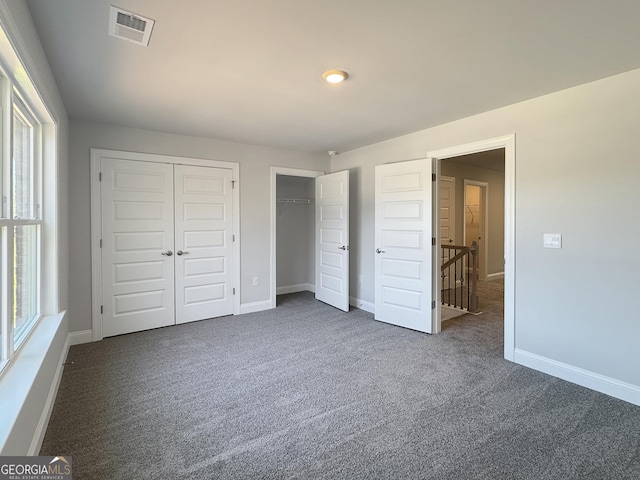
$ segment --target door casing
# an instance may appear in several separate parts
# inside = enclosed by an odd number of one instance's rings
[[[515,361],[515,203],[515,169],[516,165],[515,142],[515,133],[504,136],[455,146],[428,152],[427,156],[433,158],[434,166],[434,171],[439,178],[440,174],[440,162],[444,159],[491,150],[505,148],[505,203],[504,236],[504,334],[504,358],[511,361]],[[434,190],[434,207],[432,215],[434,226],[434,231],[439,231],[439,194],[437,181]],[[436,301],[436,314],[434,318],[434,334],[441,331],[441,307],[440,302]],[[434,288],[432,299],[438,299],[437,284],[438,268],[433,268],[433,275],[432,284]],[[438,254],[440,247],[439,235],[437,236],[434,251],[434,256]],[[434,265],[437,265],[434,257]]]
[[[227,162],[194,158],[100,149],[91,149],[91,250],[92,282],[92,341],[98,341],[103,339],[101,308],[103,304],[102,291],[102,272],[100,243],[101,237],[102,214],[101,209],[100,168],[101,158],[110,158],[146,162],[188,165],[231,169],[234,184],[232,202],[233,225],[232,229],[235,240],[233,244],[233,282],[235,290],[234,303],[234,315],[239,314],[241,293],[240,288],[240,216],[239,201],[240,197],[239,176],[239,164],[234,162]]]

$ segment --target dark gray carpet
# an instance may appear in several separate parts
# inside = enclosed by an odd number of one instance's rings
[[[347,314],[315,301],[309,293],[282,296],[276,310],[154,330],[72,347],[56,401],[41,455],[73,455],[74,479],[492,479],[640,479],[640,408],[502,360],[502,312],[495,300],[502,294],[498,284],[489,284],[482,301],[483,315],[459,317],[444,323],[443,333],[433,337],[374,321],[371,315],[356,309]]]

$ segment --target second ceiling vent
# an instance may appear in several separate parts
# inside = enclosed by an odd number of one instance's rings
[[[145,46],[148,46],[151,34],[155,21],[151,19],[143,17],[114,6],[110,6],[109,29],[109,35],[118,38]]]

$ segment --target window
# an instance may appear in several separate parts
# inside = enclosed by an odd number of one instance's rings
[[[41,212],[41,143],[42,125],[9,79],[4,76],[3,82],[2,116],[0,142],[2,146],[2,209],[0,216],[0,339],[2,343],[0,367],[8,361],[24,341],[41,315],[40,289],[41,253],[41,234],[43,223]]]

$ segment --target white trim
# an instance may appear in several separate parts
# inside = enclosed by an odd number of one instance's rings
[[[276,288],[276,294],[279,295],[307,291],[311,292],[315,292],[315,285],[308,283],[299,284],[286,286],[281,286]]]
[[[70,346],[82,344],[89,343],[93,341],[93,334],[92,330],[82,330],[84,331],[70,332],[68,341]]]
[[[101,184],[99,180],[101,156],[101,151],[91,151],[90,178],[90,195],[91,223],[90,227],[91,231],[91,254],[92,296],[91,300],[92,306],[92,331],[93,341],[101,341],[103,337],[101,305],[102,307],[102,275],[101,252],[100,241],[102,237],[102,227]]]
[[[38,455],[44,439],[60,384],[70,346],[92,342],[92,330],[83,330],[85,331],[73,332],[68,333],[59,359],[57,368],[51,384],[43,410],[35,431],[32,441],[28,450],[27,455],[32,456]]]
[[[505,274],[503,273],[505,272],[495,272],[497,273],[488,274],[486,280],[487,278],[487,281],[499,279],[504,279]]]
[[[13,72],[20,72],[20,75],[14,75],[15,82],[28,97],[36,95],[41,103],[36,106],[39,113],[49,115],[56,125],[61,117],[61,113],[58,107],[62,107],[61,102],[55,102],[46,86],[52,83],[49,81],[45,82],[35,60],[25,42],[22,34],[10,11],[6,1],[0,1],[0,24],[4,33],[0,32],[0,36],[6,38],[11,47],[11,51],[2,49],[1,54],[4,58],[7,67]],[[54,80],[51,75],[47,80]]]
[[[44,407],[34,433],[31,443],[27,452],[27,456],[35,456],[39,454],[47,429],[55,401],[62,377],[64,366],[68,354],[72,334],[68,334],[61,352],[57,367],[46,399]]]
[[[240,314],[245,314],[258,312],[268,310],[276,307],[271,307],[271,303],[270,299],[265,301],[260,301],[248,303],[241,304],[240,309]]]
[[[365,301],[356,297],[351,296],[349,299],[350,305],[354,307],[372,314],[375,314],[375,303]]]
[[[428,157],[434,158],[434,172],[440,176],[440,161],[447,158],[503,148],[505,149],[505,192],[504,247],[505,269],[504,314],[504,358],[513,362],[515,355],[515,169],[516,165],[515,140],[515,133],[504,136],[447,148],[427,153]],[[441,327],[439,301],[434,287],[433,297],[436,301],[433,329],[434,333],[440,332]],[[433,214],[435,228],[439,218],[437,207],[439,209],[438,195],[434,193],[434,209]],[[434,262],[432,283],[437,286],[438,273],[434,267],[438,264]],[[434,256],[440,247],[440,237],[436,234],[436,247],[434,251]],[[437,191],[437,181],[433,191]],[[436,227],[434,232],[440,230]]]
[[[298,169],[285,167],[271,166],[270,171],[270,264],[270,268],[269,303],[271,305],[267,308],[276,308],[277,285],[276,274],[277,265],[276,260],[276,229],[277,195],[277,175],[295,176],[299,177],[314,178],[324,175],[326,172],[320,171]]]
[[[102,219],[101,196],[99,176],[101,159],[104,157],[149,162],[220,168],[232,170],[232,180],[235,186],[233,190],[233,234],[236,240],[233,249],[233,281],[236,292],[234,300],[234,315],[241,314],[240,251],[241,238],[240,233],[240,206],[239,163],[232,162],[176,156],[109,150],[91,148],[91,246],[92,268],[92,336],[94,341],[100,341],[103,337],[101,308],[102,302],[102,273],[100,244]]]
[[[518,349],[516,349],[514,361],[519,364],[550,375],[631,403],[640,406],[640,387],[635,385],[580,368],[542,356]]]
[[[47,357],[52,351],[53,345],[58,343],[66,328],[65,311],[57,314],[41,318],[19,350],[9,363],[0,378],[0,402],[2,410],[0,417],[0,455],[6,455],[20,451],[27,454],[24,450],[30,451],[36,448],[44,435],[55,397],[67,346],[66,337],[61,351],[56,370],[52,376],[48,394],[33,433],[16,430],[22,427],[31,428],[35,422],[34,413],[26,410],[34,407],[34,401],[39,411],[40,389],[48,384],[49,363],[45,364]],[[45,369],[48,375],[44,379],[38,378]],[[25,445],[30,437],[29,446]],[[15,424],[20,420],[20,425]]]

